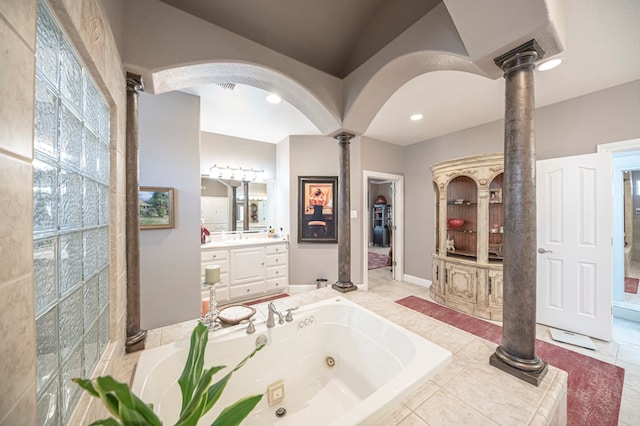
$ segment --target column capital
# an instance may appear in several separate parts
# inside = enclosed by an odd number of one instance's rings
[[[535,67],[535,61],[544,57],[545,52],[534,39],[533,39],[525,43],[495,58],[494,63],[503,70],[505,76],[518,70],[527,69],[532,71]]]
[[[332,137],[337,140],[338,140],[339,143],[350,143],[350,140],[356,135],[346,132],[341,132],[337,134]]]
[[[137,94],[141,91],[144,91],[144,87],[141,75],[136,74],[128,72],[126,74],[126,84],[128,92],[132,92]]]

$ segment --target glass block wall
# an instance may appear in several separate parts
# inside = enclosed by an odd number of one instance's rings
[[[90,377],[109,340],[109,108],[75,50],[45,3],[38,4],[36,51],[36,99],[33,172],[34,266],[36,323],[38,424],[66,424],[80,396],[80,388],[69,379],[76,377]]]

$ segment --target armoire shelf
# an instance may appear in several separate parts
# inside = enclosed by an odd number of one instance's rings
[[[433,264],[431,295],[438,302],[456,309],[484,318],[502,320],[502,274],[503,208],[502,199],[504,179],[503,154],[486,154],[438,163],[431,166],[436,198],[436,246],[432,256]],[[451,219],[459,219],[451,224]]]

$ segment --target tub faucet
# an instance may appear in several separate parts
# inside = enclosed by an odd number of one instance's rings
[[[278,319],[278,324],[283,324],[284,320],[282,315],[276,308],[274,303],[273,302],[269,302],[268,307],[268,317],[266,325],[269,328],[273,328],[275,325],[275,321],[274,314],[278,316],[279,320]]]

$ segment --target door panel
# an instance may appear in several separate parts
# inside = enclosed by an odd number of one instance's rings
[[[607,340],[611,339],[612,273],[611,226],[611,159],[609,153],[599,153],[579,156],[537,161],[537,224],[538,228],[537,295],[537,321],[554,327]]]

